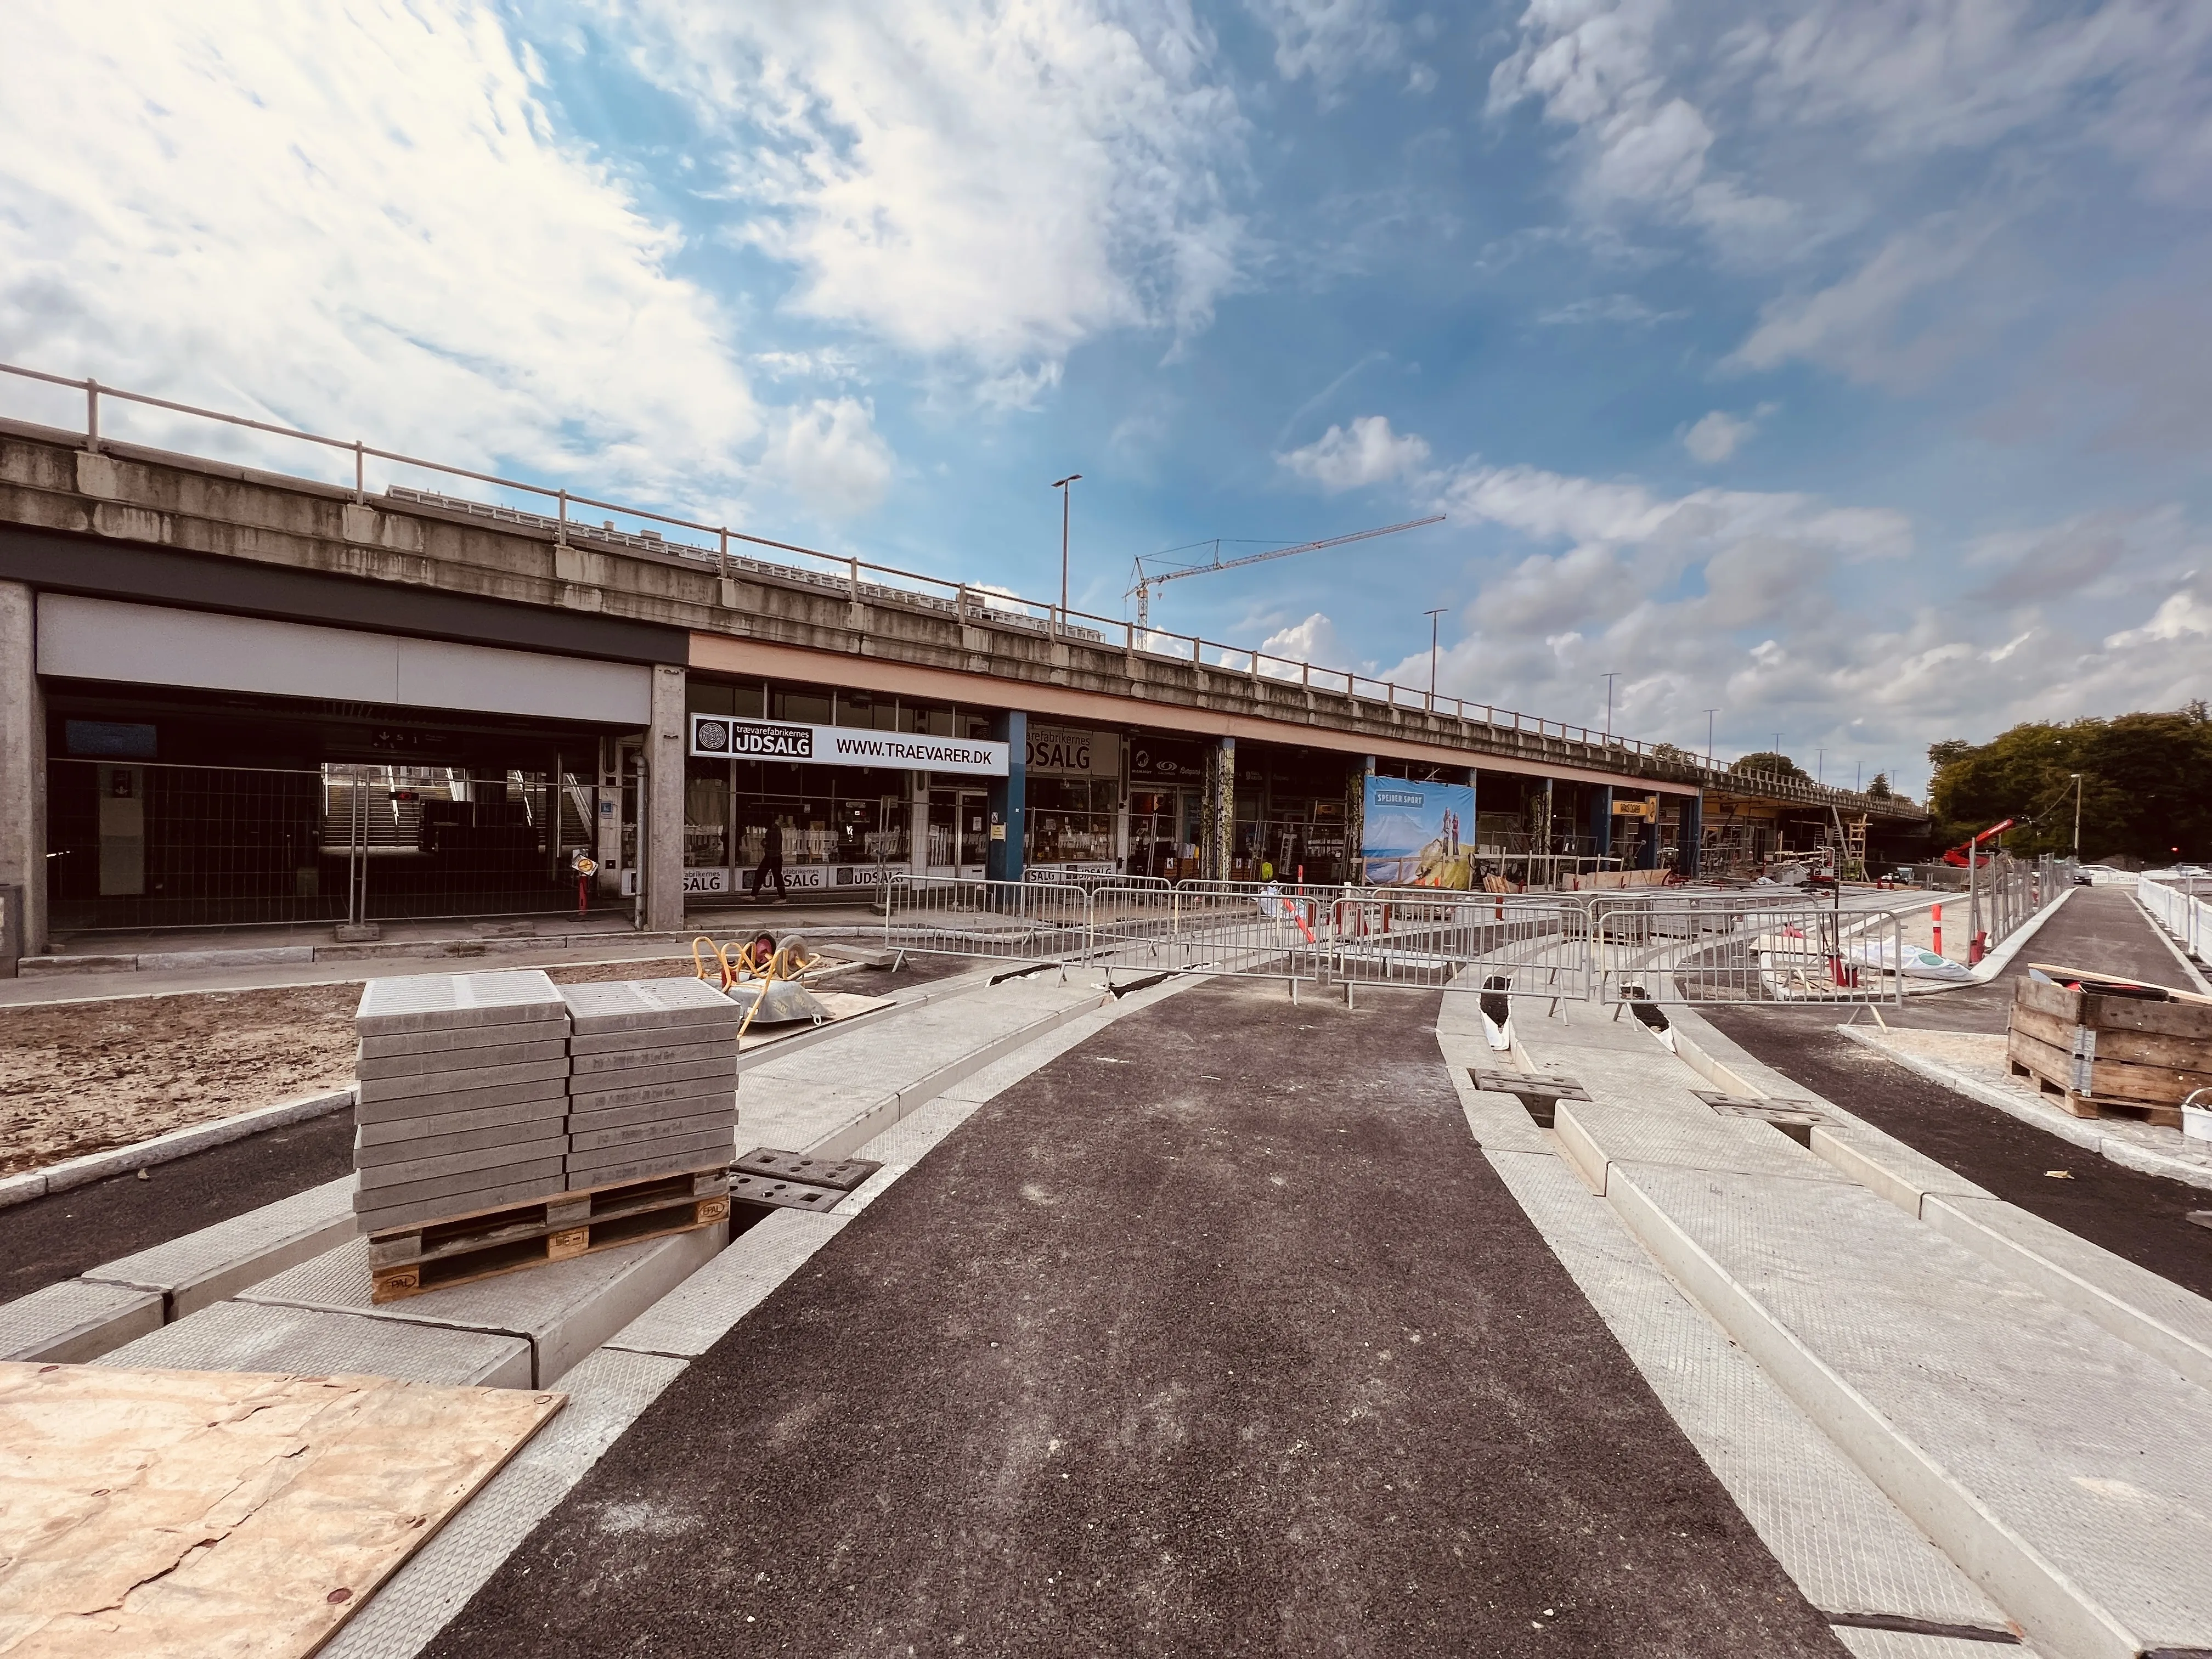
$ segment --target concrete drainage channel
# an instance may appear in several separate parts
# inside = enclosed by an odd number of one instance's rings
[[[1496,1168],[1778,1559],[1854,1653],[1940,1655],[2027,1640],[2052,1655],[2212,1654],[2212,1587],[2179,1565],[2212,1556],[2212,1304],[2008,1204],[1751,1060],[1692,1013],[1674,1016],[1672,1058],[1639,1025],[1583,1012],[1512,1032],[1510,1066],[1466,996],[1448,996],[1437,1032],[1473,1129]]]
[[[1102,981],[993,986],[980,974],[935,983],[899,1006],[741,1056],[740,1140],[797,1149],[790,1163],[739,1170],[734,1196],[750,1182],[787,1190],[737,1207],[735,1237],[728,1222],[381,1304],[372,1304],[368,1242],[356,1232],[350,1176],[49,1286],[0,1309],[0,1358],[187,1369],[381,1375],[440,1384],[562,1389],[568,1407],[341,1631],[326,1654],[414,1654],[600,1454],[676,1376],[983,1102],[1118,1018],[1196,982],[1182,977],[1117,997]]]

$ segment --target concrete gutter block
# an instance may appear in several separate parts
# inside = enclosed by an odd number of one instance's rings
[[[136,957],[137,970],[146,972],[184,971],[217,968],[222,969],[309,963],[314,959],[314,946],[309,945],[142,953]]]
[[[1595,1192],[1601,1195],[1607,1193],[1609,1162],[1588,1128],[1575,1119],[1574,1109],[1578,1103],[1563,1098],[1555,1103],[1553,1132],[1567,1159]]]
[[[366,1240],[357,1240],[243,1293],[239,1301],[274,1307],[304,1307],[409,1324],[526,1337],[534,1353],[532,1386],[545,1388],[716,1255],[728,1239],[727,1221],[689,1231],[430,1291],[380,1305],[374,1303]]]
[[[173,1322],[226,1298],[236,1291],[348,1242],[358,1232],[352,1206],[355,1180],[349,1176],[87,1271],[83,1279],[158,1291],[166,1298],[166,1318]]]
[[[410,1096],[394,1099],[365,1099],[356,1102],[356,1125],[382,1124],[445,1114],[471,1115],[530,1103],[567,1098],[566,1076],[556,1075],[498,1086],[461,1091],[452,1094]]]
[[[558,1034],[537,1041],[524,1041],[492,1046],[425,1053],[376,1055],[364,1054],[356,1060],[356,1073],[358,1078],[380,1079],[449,1073],[460,1066],[471,1068],[501,1067],[565,1059],[566,1036]]]
[[[2089,1319],[2130,1346],[2166,1362],[2191,1381],[2212,1390],[2212,1304],[2156,1273],[2094,1246],[2062,1228],[1994,1197],[1929,1194],[1922,1209],[1922,1218],[1947,1237],[2007,1273],[2026,1279],[2053,1301]]]
[[[159,1328],[163,1324],[164,1298],[159,1291],[72,1279],[52,1284],[0,1308],[0,1360],[21,1362],[84,1363]]]
[[[568,1103],[564,1096],[556,1094],[496,1107],[468,1109],[432,1115],[356,1123],[356,1160],[363,1159],[368,1149],[438,1137],[465,1135],[489,1129],[510,1129],[520,1132],[520,1139],[538,1138],[531,1125],[542,1121],[560,1121],[568,1115]]]
[[[447,1178],[465,1178],[469,1186],[481,1186],[497,1180],[502,1172],[511,1170],[520,1172],[539,1162],[557,1159],[566,1152],[566,1137],[558,1125],[550,1125],[555,1133],[541,1138],[517,1142],[499,1131],[483,1132],[500,1138],[492,1144],[381,1163],[363,1164],[357,1170],[362,1203],[373,1206],[382,1192],[393,1191],[416,1197],[422,1187]],[[472,1138],[465,1135],[453,1138],[465,1140]]]
[[[365,1105],[386,1106],[399,1101],[464,1097],[477,1091],[567,1079],[568,1063],[564,1056],[516,1064],[470,1066],[409,1076],[360,1079],[356,1085],[357,1098]],[[416,1111],[426,1111],[435,1108],[418,1107]]]
[[[442,1330],[321,1310],[221,1301],[115,1350],[94,1363],[112,1366],[325,1375],[376,1375],[432,1385],[526,1389],[532,1386],[532,1351],[527,1340],[504,1334]]]
[[[719,1255],[609,1340],[608,1348],[689,1358],[706,1352],[846,1225],[847,1217],[778,1208],[732,1242]]]

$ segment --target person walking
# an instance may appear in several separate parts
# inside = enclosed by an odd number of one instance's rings
[[[755,903],[762,902],[765,882],[772,874],[776,888],[776,903],[788,902],[783,869],[783,830],[781,818],[771,813],[764,827],[763,856],[753,875],[752,895]]]

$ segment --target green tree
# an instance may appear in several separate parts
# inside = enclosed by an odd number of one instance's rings
[[[2004,845],[2017,852],[2067,853],[2073,846],[2075,774],[2080,774],[2081,853],[2088,860],[2122,853],[2157,863],[2212,854],[2212,721],[2200,702],[2171,713],[2138,713],[2064,723],[2025,722],[1978,746],[1954,740],[1932,745],[1929,756],[1938,767],[1929,796],[1940,845],[1954,845],[2008,817],[2029,821],[2005,834]]]
[[[1878,773],[1868,784],[1864,792],[1869,798],[1878,799],[1889,799],[1893,798],[1893,792],[1885,772]]]
[[[1741,772],[1778,775],[1785,779],[1796,779],[1811,782],[1811,777],[1786,756],[1775,751],[1757,751],[1741,757],[1732,763],[1731,769]]]

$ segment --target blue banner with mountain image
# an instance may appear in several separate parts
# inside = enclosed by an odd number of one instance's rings
[[[1474,861],[1474,791],[1471,785],[1425,782],[1370,776],[1365,780],[1363,843],[1364,879],[1372,885],[1431,887],[1468,890],[1473,884]]]

